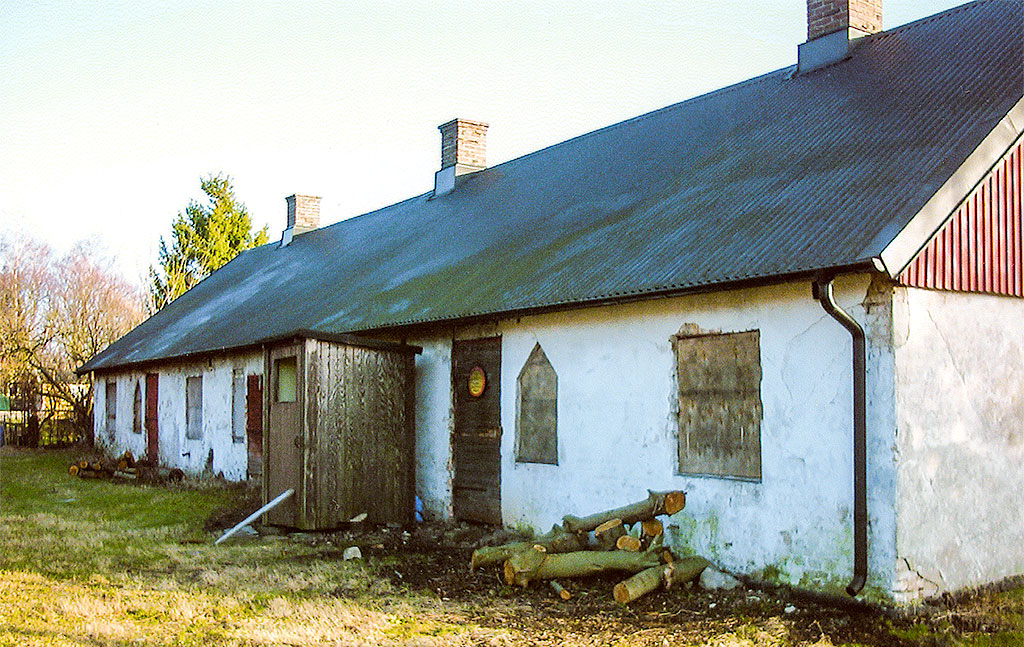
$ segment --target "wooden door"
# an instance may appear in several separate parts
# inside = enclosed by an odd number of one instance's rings
[[[500,394],[501,337],[454,341],[452,353],[452,369],[454,412],[453,457],[454,461],[453,507],[456,519],[500,525],[502,521],[500,501],[500,449],[501,443]]]
[[[144,426],[146,431],[146,459],[153,465],[158,464],[159,457],[158,410],[158,374],[150,373],[145,375],[145,393],[146,397]]]
[[[263,475],[266,501],[272,499],[288,489],[295,489],[294,495],[266,514],[268,522],[275,525],[298,527],[302,521],[296,516],[301,507],[298,503],[303,494],[302,481],[303,468],[302,395],[303,391],[301,346],[296,345],[272,349],[267,352],[265,375],[269,375],[266,398],[267,406],[267,421],[264,451]]]
[[[259,477],[262,473],[263,449],[263,387],[262,376],[257,374],[247,375],[246,388],[245,424],[247,451],[247,473],[250,478]]]

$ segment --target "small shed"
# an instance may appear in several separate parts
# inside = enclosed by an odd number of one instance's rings
[[[370,522],[409,522],[413,519],[415,494],[414,355],[422,350],[417,347],[354,336],[300,331],[265,344],[264,358],[267,387],[264,391],[263,493],[264,502],[291,488],[295,494],[267,514],[271,524],[309,530],[330,529],[364,512]]]

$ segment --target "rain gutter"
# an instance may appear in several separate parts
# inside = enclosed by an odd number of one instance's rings
[[[866,363],[865,337],[863,328],[835,302],[832,283],[835,277],[834,273],[816,278],[812,284],[812,296],[820,302],[824,310],[850,333],[852,338],[853,388],[853,477],[854,499],[853,503],[854,545],[854,566],[852,579],[845,589],[850,596],[857,596],[865,585],[867,576],[867,515],[866,492],[867,488],[866,465]]]

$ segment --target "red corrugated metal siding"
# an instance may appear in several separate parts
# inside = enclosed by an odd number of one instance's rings
[[[1024,189],[1021,182],[1024,177],[1024,140],[1015,146],[978,186],[928,244],[900,274],[899,283],[909,286],[954,291],[979,292],[1024,297]]]

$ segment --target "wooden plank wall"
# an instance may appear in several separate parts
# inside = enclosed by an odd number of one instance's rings
[[[1020,297],[1024,296],[1024,140],[1013,147],[973,191],[923,249],[901,273],[898,280],[902,285],[939,290],[986,293]]]
[[[413,513],[414,481],[413,358],[410,354],[370,349],[316,340],[307,340],[307,428],[306,519],[313,528],[331,528],[365,511],[370,523],[411,522]]]

